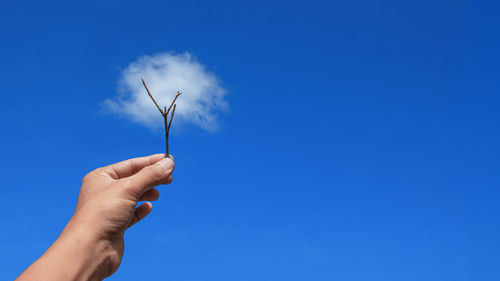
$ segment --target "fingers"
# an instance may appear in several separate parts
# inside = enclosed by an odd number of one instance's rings
[[[104,167],[107,171],[108,170],[111,177],[116,180],[134,175],[135,174],[145,167],[154,164],[164,158],[165,158],[165,154],[155,154],[149,156],[130,159],[123,161]]]
[[[135,209],[134,217],[133,218],[128,227],[130,227],[144,218],[150,213],[152,209],[152,205],[150,202],[146,202]]]
[[[159,161],[154,164],[145,167],[134,175],[131,176],[126,179],[128,181],[128,185],[131,191],[138,196],[144,193],[153,187],[160,184],[164,183],[168,183],[172,180],[171,177],[174,167],[174,161],[170,157],[166,157]]]
[[[172,182],[173,178],[173,177],[171,174],[167,179],[160,182],[160,184],[170,184]]]
[[[138,201],[156,201],[159,197],[159,192],[157,189],[153,188],[153,189],[147,191],[143,194],[141,196]]]

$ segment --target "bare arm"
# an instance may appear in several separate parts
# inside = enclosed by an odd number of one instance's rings
[[[167,184],[171,182],[174,163],[172,158],[166,158],[162,153],[150,156],[132,159],[121,162],[94,170],[84,177],[75,212],[67,225],[59,237],[43,255],[23,272],[16,280],[21,281],[98,280],[102,280],[115,272],[120,265],[124,249],[124,242],[123,237],[125,230],[144,218],[152,209],[152,204],[148,202],[136,207],[138,201],[153,201],[158,199],[160,193],[154,187],[161,184]]]

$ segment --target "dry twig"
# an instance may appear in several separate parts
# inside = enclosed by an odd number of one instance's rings
[[[141,79],[144,86],[148,94],[158,109],[163,116],[164,114],[163,112],[156,101],[153,97],[148,88],[144,80],[145,79]]]
[[[144,80],[145,79],[141,79],[144,86],[148,94],[160,112],[164,119],[165,130],[166,150],[166,157],[169,157],[169,133],[174,114],[176,108],[176,104],[175,103],[177,99],[182,93],[179,90],[177,93],[168,109],[167,110],[166,105],[163,110],[160,107],[150,92]],[[170,120],[168,117],[168,113],[169,113],[172,108],[172,112],[170,116]]]

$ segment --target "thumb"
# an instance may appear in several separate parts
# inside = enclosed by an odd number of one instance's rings
[[[142,169],[134,175],[128,178],[130,185],[130,187],[135,194],[139,195],[143,193],[153,187],[167,181],[167,180],[172,173],[174,168],[174,162],[172,158],[167,157],[159,161],[154,164],[147,166]]]

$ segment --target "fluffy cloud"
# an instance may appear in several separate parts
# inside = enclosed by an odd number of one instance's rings
[[[130,118],[135,121],[150,127],[163,126],[163,119],[142,85],[141,78],[145,80],[151,93],[160,106],[169,106],[178,90],[183,93],[177,101],[177,106],[174,119],[174,125],[190,122],[206,130],[212,131],[217,128],[217,112],[224,110],[228,107],[227,103],[224,99],[226,92],[221,86],[217,77],[211,73],[189,53],[176,54],[172,53],[160,53],[152,56],[142,56],[123,70],[119,83],[119,96],[115,99],[107,99],[104,103],[105,107],[113,112]]]

